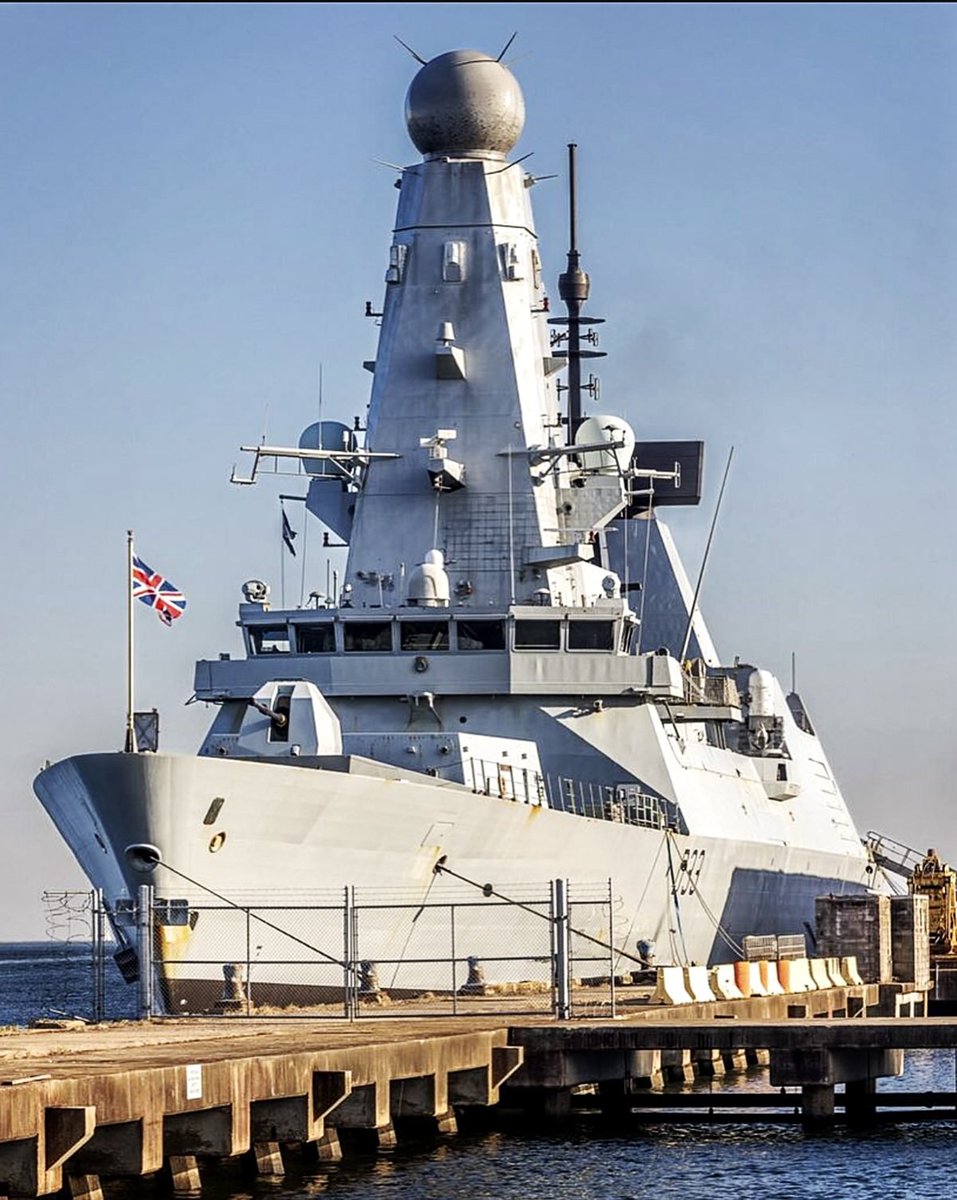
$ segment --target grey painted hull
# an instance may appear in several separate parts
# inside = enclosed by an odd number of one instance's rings
[[[578,926],[633,955],[641,938],[656,942],[660,961],[729,961],[736,956],[731,945],[747,934],[802,932],[813,926],[814,896],[831,891],[861,890],[867,883],[866,859],[838,853],[628,826],[436,785],[306,768],[178,756],[109,754],[74,757],[46,769],[36,781],[36,791],[88,876],[111,902],[134,894],[145,877],[130,868],[123,851],[133,843],[149,843],[160,848],[164,860],[152,879],[159,897],[184,898],[201,913],[193,928],[176,926],[163,941],[165,987],[178,1004],[191,1007],[222,991],[223,965],[248,956],[243,924],[217,896],[239,906],[329,905],[324,935],[309,941],[333,959],[341,958],[341,919],[330,915],[347,887],[355,887],[358,897],[405,904],[477,899],[476,890],[433,870],[440,857],[464,879],[493,883],[498,893],[519,898],[546,894],[548,881],[564,877],[594,898],[611,879],[613,924],[599,905],[581,905]],[[362,956],[395,965],[383,983],[398,991],[435,986],[436,973],[411,961],[442,955],[426,922],[418,930],[410,907],[384,907],[364,921]],[[341,966],[316,964],[316,955],[273,930],[259,927],[255,938],[262,961],[255,978],[288,996],[318,999],[341,986]],[[478,950],[483,960],[515,957],[515,928],[507,909],[464,906],[456,919],[459,960]],[[509,961],[487,968],[489,981],[536,978],[543,968]],[[271,922],[298,937],[303,929],[276,908]],[[203,823],[216,796],[224,801],[212,825]],[[677,866],[691,852],[692,874]]]

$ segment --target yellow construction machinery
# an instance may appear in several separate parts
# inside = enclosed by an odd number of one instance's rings
[[[931,955],[934,959],[957,955],[957,871],[941,861],[935,849],[929,849],[918,866],[914,868],[908,883],[910,894],[927,896],[929,903],[929,927]]]

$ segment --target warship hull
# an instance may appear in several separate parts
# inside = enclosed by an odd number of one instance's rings
[[[513,915],[502,905],[473,903],[482,896],[459,879],[492,884],[497,895],[522,899],[546,896],[550,880],[564,879],[592,900],[610,887],[611,907],[584,902],[575,913],[576,928],[617,948],[622,971],[638,966],[638,942],[654,943],[661,961],[729,962],[745,934],[813,933],[815,896],[865,889],[868,877],[864,856],[756,840],[647,828],[521,803],[427,780],[378,778],[353,771],[164,755],[92,754],[65,760],[47,769],[35,783],[41,801],[114,913],[145,879],[131,867],[126,847],[145,844],[162,847],[162,863],[151,878],[162,909],[174,898],[193,912],[193,923],[159,925],[162,993],[170,1011],[205,1011],[222,999],[224,969],[251,956],[246,911],[256,912],[256,1005],[298,1005],[330,1000],[342,992],[342,895],[352,888],[358,903],[368,899],[358,954],[383,964],[381,985],[395,995],[438,989],[436,963],[450,949],[427,921],[417,925],[417,905],[462,902],[456,917],[456,963],[447,989],[465,984],[467,957],[481,957],[489,983],[518,984],[544,972],[531,953],[523,963]],[[213,825],[204,822],[216,797],[224,800]],[[440,860],[452,866],[458,879],[434,870]]]

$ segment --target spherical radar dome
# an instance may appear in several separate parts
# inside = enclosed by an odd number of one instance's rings
[[[423,155],[446,153],[487,152],[506,154],[514,147],[522,132],[525,114],[523,97],[517,81],[508,69],[496,60],[478,51],[458,50],[440,55],[423,66],[413,79],[406,98],[406,121],[411,140]]]

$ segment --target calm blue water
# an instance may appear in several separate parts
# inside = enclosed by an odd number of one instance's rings
[[[704,1200],[740,1200],[741,1196],[775,1200],[834,1200],[845,1197],[863,1200],[935,1200],[957,1186],[957,1122],[887,1126],[861,1134],[838,1128],[831,1134],[808,1137],[796,1126],[749,1124],[642,1126],[635,1119],[611,1125],[594,1115],[582,1114],[565,1130],[486,1129],[443,1140],[404,1144],[396,1151],[378,1156],[357,1155],[333,1167],[305,1166],[299,1156],[287,1154],[287,1174],[281,1182],[245,1178],[237,1168],[203,1168],[203,1200],[302,1200],[320,1195],[355,1200],[374,1191],[395,1200],[594,1200]],[[38,1015],[88,1015],[92,1010],[92,974],[87,946],[49,942],[0,945],[0,1024],[23,1024]],[[880,1088],[953,1090],[955,1061],[952,1053],[910,1053],[903,1079],[883,1082]],[[107,978],[107,1016],[131,1016],[136,996],[109,963]],[[151,1180],[110,1184],[109,1197],[122,1200],[161,1193]],[[767,1088],[767,1075],[758,1071],[736,1077],[736,1087]]]

